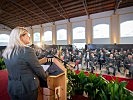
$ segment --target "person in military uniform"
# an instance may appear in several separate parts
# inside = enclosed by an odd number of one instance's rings
[[[90,57],[90,63],[89,63],[91,68],[91,72],[92,74],[95,69],[94,67],[98,66],[97,65],[98,58],[95,56],[93,52],[91,52]]]
[[[114,55],[115,61],[116,59],[115,63],[118,69],[118,72],[120,72],[121,63],[122,59],[119,53],[117,51]]]
[[[127,53],[125,49],[122,53],[122,60],[124,61],[126,59],[128,54]]]
[[[66,53],[64,56],[64,61],[68,63],[70,61],[70,57],[69,53]]]
[[[75,66],[77,66],[77,70],[79,70],[79,64],[83,64],[82,63],[82,55],[80,51],[77,56],[76,54],[76,59]],[[81,65],[81,66],[82,66],[83,65]]]
[[[110,55],[106,62],[107,62],[107,70],[108,74],[110,74],[110,70],[112,67],[113,71],[113,75],[115,76],[116,71],[115,64],[115,60],[113,54],[110,54]]]
[[[85,55],[85,59],[87,67],[86,68],[87,71],[89,68],[90,55],[90,52],[88,50]]]
[[[129,76],[133,76],[133,55],[132,54],[128,54],[128,56],[124,61],[124,65],[127,70],[129,70]]]
[[[105,55],[103,51],[101,49],[98,55],[98,61],[100,65],[100,71],[103,66],[103,63],[104,65],[106,58],[105,60]]]

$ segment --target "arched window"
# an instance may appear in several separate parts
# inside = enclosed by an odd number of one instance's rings
[[[61,29],[57,31],[57,40],[67,40],[67,33],[66,29]]]
[[[52,31],[45,31],[44,34],[44,43],[48,45],[51,45],[52,43]]]
[[[66,45],[67,43],[67,30],[65,29],[60,29],[58,30],[57,31],[57,45]]]
[[[73,45],[74,45],[78,48],[80,49],[85,47],[85,27],[75,27],[77,28],[73,28]]]
[[[120,26],[120,37],[133,37],[133,20],[129,21],[126,21],[121,23]]]
[[[3,46],[7,45],[7,44],[9,41],[9,35],[5,34],[0,34],[0,45]]]
[[[0,42],[8,42],[9,40],[9,35],[5,34],[0,34]]]
[[[73,39],[85,39],[85,27],[77,27],[73,29]]]
[[[109,24],[99,24],[95,26],[93,28],[93,38],[109,38]]]
[[[44,41],[52,41],[52,31],[47,31],[45,32],[44,33]]]
[[[40,34],[41,33],[38,32],[34,33],[34,42],[40,42]]]

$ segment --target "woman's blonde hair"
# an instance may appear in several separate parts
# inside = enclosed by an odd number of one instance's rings
[[[11,31],[9,41],[7,46],[3,53],[3,57],[7,59],[10,59],[11,55],[18,54],[18,51],[25,46],[23,42],[20,40],[20,36],[24,34],[24,32],[29,32],[23,27],[17,27],[15,28]]]

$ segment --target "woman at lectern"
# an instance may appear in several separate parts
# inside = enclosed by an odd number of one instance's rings
[[[11,98],[11,100],[37,100],[39,83],[39,79],[46,81],[47,79],[48,74],[45,72],[39,63],[39,62],[35,54],[33,49],[27,46],[30,42],[30,36],[28,32],[25,28],[19,27],[17,27],[12,30],[10,35],[9,42],[3,54],[3,56],[8,72],[8,91]]]

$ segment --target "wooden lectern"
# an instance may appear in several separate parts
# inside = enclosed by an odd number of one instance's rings
[[[54,63],[64,72],[55,76],[52,75],[47,78],[48,88],[49,89],[43,88],[40,87],[39,89],[38,100],[67,100],[67,82],[66,84],[67,76],[67,71],[63,64],[60,62],[55,58],[53,58],[53,63]],[[58,94],[60,95],[57,95]]]

